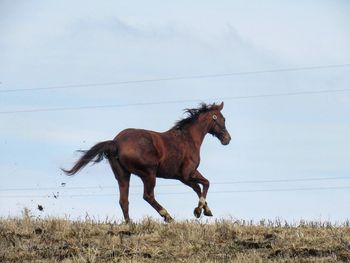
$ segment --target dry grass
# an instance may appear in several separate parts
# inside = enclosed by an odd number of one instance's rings
[[[350,261],[350,231],[348,222],[343,225],[333,226],[328,223],[321,223],[303,222],[294,226],[278,221],[262,221],[257,224],[231,220],[219,220],[214,223],[207,224],[200,221],[184,221],[167,224],[147,218],[139,222],[128,225],[118,224],[110,222],[95,222],[91,220],[81,222],[50,218],[46,219],[33,218],[27,210],[21,218],[0,219],[0,262],[126,262],[292,262],[345,262]]]

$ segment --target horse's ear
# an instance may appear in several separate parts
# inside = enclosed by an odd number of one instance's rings
[[[219,110],[221,111],[222,110],[224,106],[224,102],[220,102],[222,103],[219,105]]]

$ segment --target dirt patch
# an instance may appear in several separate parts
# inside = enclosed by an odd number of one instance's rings
[[[332,250],[327,249],[325,250],[314,248],[293,248],[291,249],[278,249],[273,252],[269,255],[269,258],[274,258],[278,257],[283,258],[307,258],[316,257],[320,258],[325,257],[332,257],[336,256],[336,252]]]
[[[259,249],[266,248],[271,249],[272,247],[272,245],[270,241],[255,241],[251,239],[246,239],[248,240],[236,240],[235,239],[234,244],[242,248],[243,249]]]

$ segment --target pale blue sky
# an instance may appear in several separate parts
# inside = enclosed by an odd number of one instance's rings
[[[1,92],[1,90],[41,88],[66,85],[98,83],[173,77],[340,64],[350,64],[350,4],[346,1],[270,1],[168,1],[75,1],[0,1],[0,154],[0,216],[17,215],[27,206],[37,215],[84,217],[86,212],[95,217],[103,219],[107,216],[122,220],[122,214],[118,204],[118,196],[69,197],[82,194],[118,194],[115,180],[106,162],[86,168],[73,178],[67,178],[60,172],[59,167],[68,167],[80,156],[73,151],[90,147],[96,142],[113,138],[123,128],[134,127],[163,131],[171,127],[176,120],[182,117],[182,109],[197,106],[199,99],[214,102],[214,98],[324,90],[349,89],[350,67],[236,76],[217,78],[166,81],[34,91]],[[290,221],[304,219],[343,221],[349,217],[350,189],[299,191],[278,191],[254,192],[260,190],[302,188],[350,187],[349,151],[350,147],[350,92],[331,93],[280,97],[225,100],[224,114],[232,137],[231,145],[223,147],[218,140],[210,136],[206,137],[202,149],[200,170],[212,183],[207,200],[216,218],[229,217],[257,220],[261,218],[283,218]],[[198,197],[185,186],[173,180],[159,180],[156,190],[159,202],[177,219],[190,219]],[[191,100],[179,103],[83,110],[8,114],[3,112],[19,110],[170,101]],[[135,176],[132,181],[130,201],[130,214],[135,220],[148,215],[158,217],[156,213],[143,199],[139,179]],[[305,179],[312,178],[335,178],[325,180],[273,183],[239,184],[220,184],[226,182],[266,180]],[[9,188],[37,188],[36,190],[4,191]],[[67,189],[82,186],[101,187],[94,189]],[[36,210],[38,203],[44,206],[44,213]],[[224,191],[244,191],[237,193],[219,193]],[[55,192],[61,193],[57,199],[52,197]],[[44,195],[52,196],[47,198],[36,197]]]

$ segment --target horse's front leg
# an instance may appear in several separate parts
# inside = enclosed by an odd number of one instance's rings
[[[213,215],[210,209],[207,204],[206,199],[210,183],[209,182],[198,170],[196,170],[193,176],[193,180],[197,183],[201,184],[203,186],[203,190],[201,196],[200,195],[199,200],[198,207],[194,209],[196,210],[194,212],[196,217],[198,218],[200,215],[200,213],[199,214],[199,216],[197,216],[196,211],[199,212],[203,209],[204,211],[204,215],[207,216],[213,216]]]
[[[197,194],[199,198],[199,202],[197,207],[194,210],[194,214],[198,219],[200,216],[203,208],[204,212],[204,215],[208,216],[212,216],[213,215],[210,209],[207,204],[206,200],[206,196],[209,188],[209,181],[201,175],[199,171],[196,170],[192,176],[189,181],[183,181],[186,185],[190,186]],[[203,186],[203,192],[202,192],[200,187],[198,183],[202,184]]]

